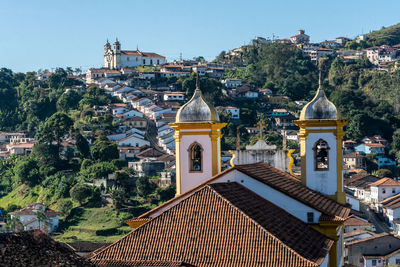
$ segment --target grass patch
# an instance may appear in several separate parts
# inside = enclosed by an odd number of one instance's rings
[[[7,208],[8,205],[13,204],[23,207],[24,207],[29,204],[37,201],[43,188],[40,186],[36,186],[33,188],[28,187],[30,186],[24,185],[19,185],[19,186],[15,188],[15,189],[5,196],[1,198],[0,199],[0,207],[5,208]]]
[[[104,206],[106,207],[92,208],[86,208],[80,207],[73,209],[71,213],[60,226],[62,234],[54,237],[56,240],[66,242],[79,241],[102,242],[113,242],[119,239],[123,236],[133,230],[123,222],[133,216],[127,213],[122,213],[116,214],[113,210],[111,206]]]

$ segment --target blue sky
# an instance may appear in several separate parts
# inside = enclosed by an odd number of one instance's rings
[[[200,55],[212,60],[221,50],[228,50],[249,42],[255,36],[271,37],[274,35],[283,38],[293,36],[301,27],[309,34],[313,43],[341,36],[354,37],[360,33],[399,23],[400,0],[387,0],[383,3],[367,0],[328,1],[306,0],[255,1],[215,0],[194,1],[190,0],[164,0],[160,1],[112,0],[107,1],[97,0],[20,0],[16,1],[0,0],[0,66],[23,72],[47,68],[72,66],[86,69],[90,67],[101,67],[103,62],[103,45],[108,37],[113,42],[117,36],[124,50],[134,50],[138,44],[140,51],[155,52],[165,56],[170,61],[178,58],[181,52],[184,59]]]

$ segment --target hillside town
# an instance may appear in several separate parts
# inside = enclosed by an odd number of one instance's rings
[[[384,44],[367,47],[368,33],[352,38],[338,37],[315,44],[302,28],[297,34],[285,39],[256,37],[249,44],[222,52],[215,60],[207,61],[203,57],[170,61],[156,51],[123,50],[123,39],[104,45],[104,65],[88,68],[84,74],[78,69],[32,72],[12,82],[24,112],[15,117],[0,112],[6,122],[0,128],[1,193],[0,202],[0,245],[2,249],[1,265],[10,266],[27,258],[38,264],[50,254],[55,266],[359,266],[400,266],[400,134],[396,114],[398,103],[393,99],[393,111],[366,100],[347,88],[343,89],[348,95],[335,95],[334,87],[347,83],[351,90],[386,75],[399,74],[400,44]],[[257,83],[256,63],[262,62],[262,53],[279,57],[272,49],[283,51],[304,64],[302,71],[292,71],[308,84],[302,84],[287,74],[288,83],[296,84],[292,91],[275,81],[267,80]],[[354,112],[362,103],[347,103],[344,99],[368,102],[372,108]],[[352,71],[356,71],[360,78],[343,78]],[[381,113],[373,118],[371,109]],[[271,61],[280,66],[284,60]],[[308,90],[302,95],[302,85]],[[42,248],[46,253],[35,253]]]

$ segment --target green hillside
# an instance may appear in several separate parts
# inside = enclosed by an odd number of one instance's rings
[[[377,46],[386,44],[387,45],[393,45],[400,44],[400,23],[395,25],[394,25],[374,31],[368,34],[368,40],[367,42],[369,46]]]

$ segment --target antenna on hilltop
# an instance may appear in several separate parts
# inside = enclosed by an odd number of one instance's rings
[[[182,61],[182,51],[180,54],[180,61]]]

